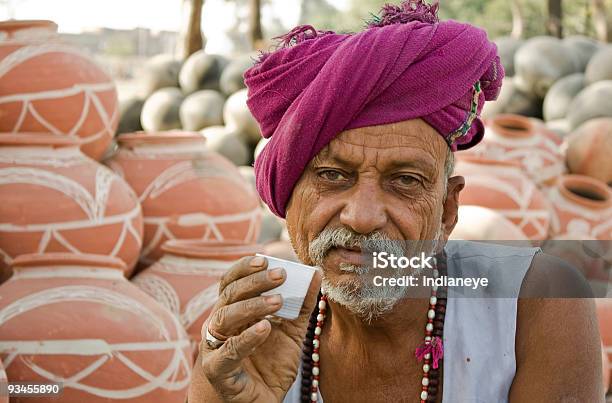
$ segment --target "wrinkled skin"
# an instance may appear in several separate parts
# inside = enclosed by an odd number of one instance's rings
[[[287,225],[294,249],[303,263],[312,264],[307,246],[323,229],[343,226],[359,234],[369,234],[377,230],[397,240],[432,239],[440,228],[443,241],[447,239],[457,220],[458,195],[464,184],[463,177],[449,178],[446,199],[444,166],[447,146],[439,134],[422,120],[417,119],[399,123],[355,129],[341,133],[309,164],[295,188],[287,209]],[[296,375],[309,313],[315,305],[320,278],[314,280],[301,315],[297,320],[274,323],[261,319],[279,307],[265,303],[258,294],[279,284],[266,277],[262,267],[253,268],[244,260],[229,271],[222,283],[220,300],[213,312],[209,328],[219,337],[230,338],[221,348],[212,351],[202,342],[201,353],[195,366],[189,401],[193,403],[218,401],[239,402],[281,402]],[[354,401],[416,401],[421,389],[422,366],[413,358],[414,347],[422,343],[428,299],[406,298],[396,304],[391,311],[367,324],[339,304],[329,303],[329,313],[321,339],[321,372],[320,389],[326,403]],[[510,402],[554,401],[601,401],[602,391],[596,380],[601,378],[600,354],[592,303],[587,300],[543,301],[534,299],[519,302],[517,332],[517,374],[510,393]],[[322,271],[331,284],[339,284],[357,274],[339,271],[338,264],[358,260],[359,251],[332,248],[325,258]],[[529,277],[535,278],[534,284],[564,275],[547,266],[548,271],[530,269]],[[574,326],[560,333],[554,325],[559,315]],[[568,375],[553,377],[560,365]],[[442,388],[439,387],[437,402],[442,400]]]

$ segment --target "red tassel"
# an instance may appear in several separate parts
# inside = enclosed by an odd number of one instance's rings
[[[442,339],[438,337],[434,337],[431,341],[427,341],[415,350],[415,355],[419,362],[423,360],[426,354],[431,354],[432,363],[432,367],[437,370],[438,366],[438,363],[443,357],[444,352]]]

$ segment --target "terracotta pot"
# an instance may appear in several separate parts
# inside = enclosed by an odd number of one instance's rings
[[[118,259],[97,255],[78,255],[58,253],[21,256],[13,262],[14,276],[0,287],[0,353],[10,381],[48,382],[53,381],[63,383],[62,402],[68,403],[121,401],[136,403],[185,403],[190,377],[192,352],[187,336],[175,317],[121,275],[125,265]],[[16,402],[47,402],[50,398],[17,398]]]
[[[488,208],[472,205],[463,205],[459,207],[458,217],[458,221],[449,239],[455,239],[479,241],[512,241],[516,244],[518,243],[513,241],[528,241],[528,239],[521,229],[515,224],[505,217],[499,212]]]
[[[605,393],[607,394],[610,388],[610,382],[611,376],[610,372],[611,370],[610,361],[604,347],[602,342],[602,371],[603,377],[602,381]]]
[[[83,152],[96,160],[103,155],[113,136],[118,123],[118,102],[115,84],[105,72],[75,47],[61,43],[57,34],[57,25],[50,21],[6,21],[0,23],[0,132],[44,132],[78,139]]]
[[[161,256],[161,246],[166,239],[190,239],[250,242],[255,241],[259,231],[260,219],[260,209],[257,195],[232,163],[223,157],[207,149],[205,137],[197,133],[179,132],[168,132],[155,134],[134,133],[118,137],[119,152],[107,163],[131,185],[138,195],[143,209],[145,226],[143,251],[141,255],[141,263],[150,265]]]
[[[567,165],[571,173],[586,175],[600,180],[612,186],[612,118],[600,118],[587,121],[575,130],[566,140],[567,149],[566,154]]]
[[[466,184],[459,196],[459,205],[475,205],[485,207],[496,211],[517,226],[527,238],[534,240],[547,239],[550,220],[550,207],[544,195],[521,169],[519,163],[507,161],[497,161],[474,157],[465,156],[458,158],[455,169],[456,174],[464,176]]]
[[[551,36],[538,36],[528,39],[517,51],[514,58],[515,77],[518,79],[514,82],[523,91],[530,93],[540,98],[543,98],[554,82],[563,77],[579,71],[574,54],[574,50],[563,45],[563,41]]]
[[[171,240],[164,243],[162,249],[164,253],[160,260],[134,277],[131,281],[175,315],[187,331],[192,341],[196,351],[201,339],[202,325],[209,315],[218,298],[220,278],[235,261],[245,256],[254,255],[263,251],[261,247],[255,244],[246,244],[234,242],[217,242],[186,240]]]
[[[608,361],[612,361],[612,300],[609,298],[597,298],[595,300],[598,320],[600,334],[603,344],[602,351],[607,355]],[[608,382],[605,386],[604,389],[608,390],[610,385],[610,379],[612,376],[609,369],[608,374],[604,374],[604,383],[607,378]],[[603,364],[605,369],[606,364],[604,360]],[[610,368],[609,363],[608,368]]]
[[[56,252],[92,253],[120,257],[127,265],[126,276],[130,273],[138,258],[142,242],[143,225],[141,208],[136,195],[123,180],[106,167],[84,156],[73,139],[51,135],[22,133],[17,135],[0,134],[0,222],[0,254],[2,258],[1,266],[4,276],[9,274],[7,268],[13,258],[25,253]]]
[[[560,150],[562,142],[558,136],[546,128],[543,122],[518,115],[499,115],[486,122],[487,130],[482,142],[464,154],[496,160],[518,162],[530,178],[535,181],[537,185],[551,185],[565,169],[563,156]]]
[[[0,362],[0,385],[4,385],[8,383],[8,379],[3,365],[1,361]],[[1,396],[0,394],[0,403],[9,403],[9,399],[7,395],[6,394],[2,394]]]
[[[551,225],[551,235],[556,238],[577,240],[588,239],[612,240],[612,191],[602,182],[590,177],[579,175],[563,175],[558,180],[556,186],[549,189],[547,195],[553,206],[553,213]]]

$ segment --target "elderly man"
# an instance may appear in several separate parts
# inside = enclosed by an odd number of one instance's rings
[[[453,151],[469,148],[481,140],[484,130],[478,115],[485,101],[497,97],[503,73],[495,47],[478,28],[452,21],[438,22],[435,6],[412,0],[384,8],[362,33],[348,34],[315,31],[311,26],[299,27],[285,36],[284,47],[264,56],[245,76],[249,92],[248,104],[269,142],[255,164],[258,192],[273,212],[286,219],[292,244],[301,262],[322,268],[313,280],[299,317],[293,321],[269,318],[283,303],[279,295],[260,295],[282,284],[287,274],[281,269],[268,270],[263,257],[245,258],[234,265],[221,280],[219,301],[203,331],[205,337],[194,371],[188,402],[457,402],[603,402],[599,340],[592,301],[585,299],[452,298],[435,286],[424,299],[409,295],[413,290],[372,286],[371,273],[362,266],[362,245],[369,242],[383,246],[387,240],[432,240],[438,253],[457,222],[458,195],[464,184],[463,177],[453,177]],[[512,270],[511,285],[524,294],[537,294],[537,287],[577,281],[574,272],[534,248],[488,247],[492,259],[471,261],[479,268],[489,265],[488,270]],[[476,248],[469,243],[441,253],[430,276],[457,269],[450,259],[474,257]]]

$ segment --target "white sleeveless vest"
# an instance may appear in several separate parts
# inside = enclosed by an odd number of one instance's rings
[[[443,374],[443,403],[476,403],[507,402],[509,391],[516,371],[515,342],[517,311],[517,299],[525,274],[529,268],[533,258],[540,248],[523,248],[466,241],[451,241],[446,246],[447,258],[447,272],[449,277],[485,277],[489,279],[489,286],[482,289],[476,297],[463,297],[449,286],[443,338],[444,345]],[[300,403],[301,371],[300,367],[297,378],[285,397],[284,403]],[[503,293],[496,285],[503,285]],[[323,399],[319,395],[318,403],[323,403]]]

